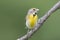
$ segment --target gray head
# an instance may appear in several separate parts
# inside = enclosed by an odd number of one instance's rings
[[[37,8],[32,8],[28,10],[28,14],[35,14],[40,10]]]

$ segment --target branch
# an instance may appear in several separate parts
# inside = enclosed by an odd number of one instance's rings
[[[56,3],[45,15],[40,18],[39,19],[37,23],[38,24],[36,24],[34,29],[28,32],[29,35],[25,34],[25,35],[17,39],[18,40],[26,40],[32,36],[42,25],[48,18],[50,15],[58,9],[60,8],[60,1]]]

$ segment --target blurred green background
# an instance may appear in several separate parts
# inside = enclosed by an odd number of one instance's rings
[[[27,30],[26,28],[25,30],[26,25],[25,27],[25,17],[28,10],[29,9],[35,7],[35,8],[39,8],[40,10],[38,14],[39,17],[42,17],[53,5],[59,1],[60,0],[0,0],[0,40],[15,40],[25,34],[26,34]],[[28,39],[31,40],[60,40],[60,10],[58,10],[52,14],[43,25],[32,37],[33,38]]]

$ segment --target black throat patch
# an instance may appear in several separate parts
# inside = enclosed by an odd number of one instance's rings
[[[36,14],[37,13],[33,14],[33,17],[37,16],[36,15]]]

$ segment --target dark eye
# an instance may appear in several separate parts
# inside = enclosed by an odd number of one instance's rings
[[[33,9],[34,11],[36,10],[34,9]]]

